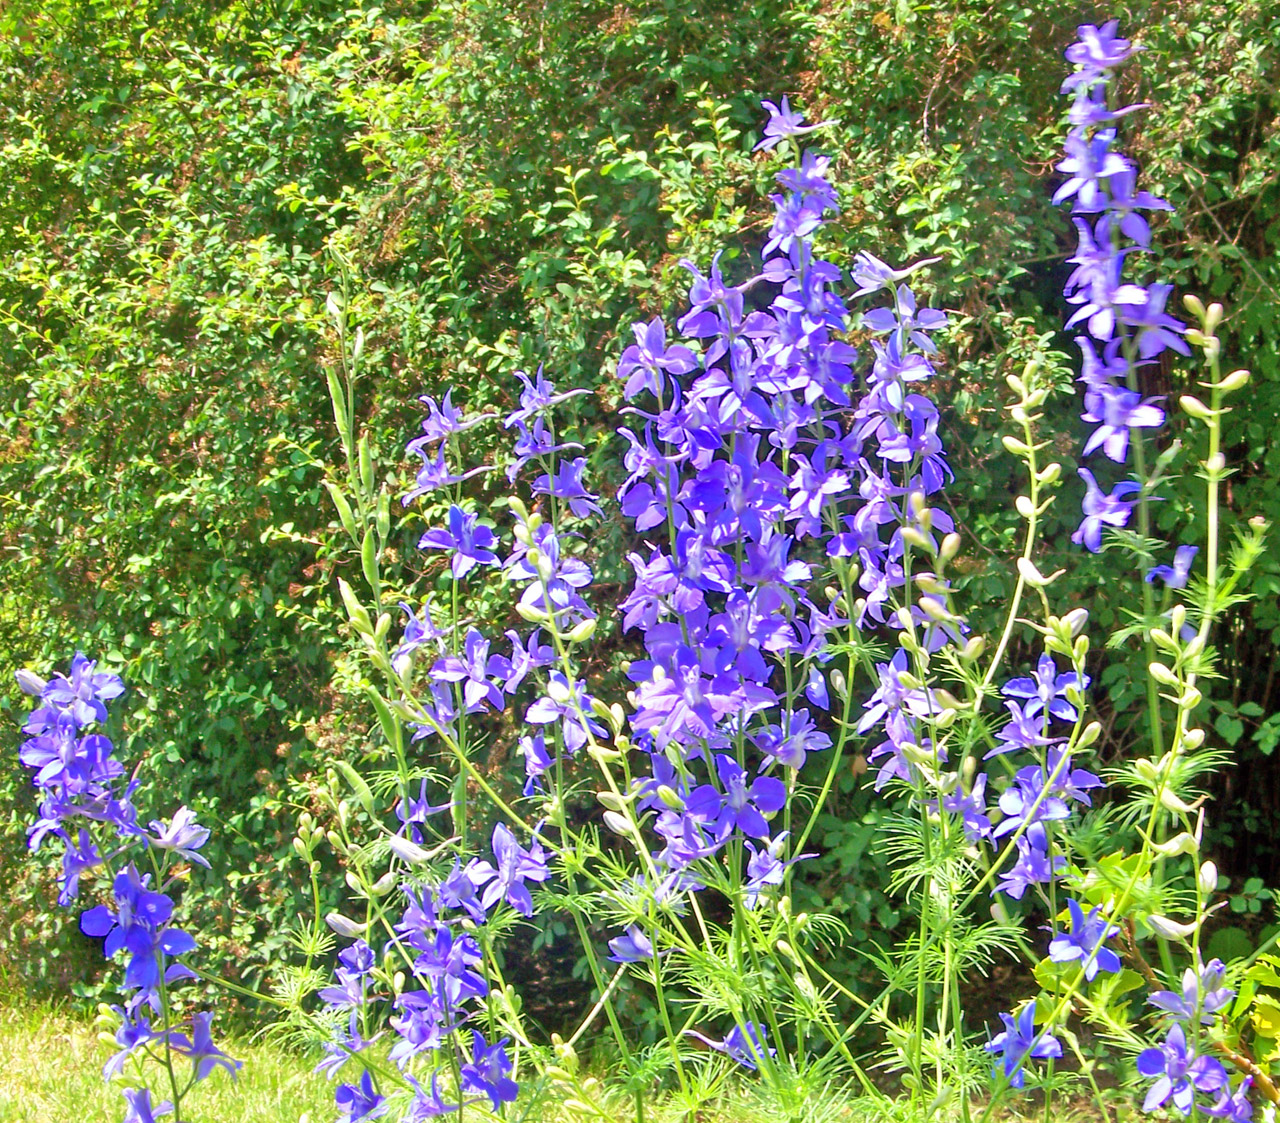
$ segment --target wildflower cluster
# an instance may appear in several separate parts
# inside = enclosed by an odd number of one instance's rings
[[[34,770],[33,783],[41,797],[38,820],[28,831],[32,851],[52,837],[64,844],[58,903],[70,908],[79,898],[82,879],[100,870],[111,879],[111,902],[82,912],[79,926],[87,936],[103,939],[106,958],[127,953],[122,987],[130,996],[114,1011],[118,1018],[116,1041],[121,1047],[104,1067],[104,1080],[123,1075],[145,1081],[144,1059],[162,1055],[172,1098],[153,1105],[146,1083],[123,1090],[130,1108],[126,1123],[142,1123],[171,1112],[181,1121],[181,1098],[219,1066],[234,1075],[240,1065],[215,1046],[210,1033],[212,1012],[193,1012],[186,1024],[176,1018],[170,985],[197,976],[177,958],[197,950],[193,936],[171,925],[175,901],[164,891],[171,884],[174,859],[209,866],[199,851],[210,835],[187,808],[180,808],[168,823],[152,820],[149,830],[140,825],[133,798],[140,781],[123,782],[125,767],[114,755],[114,743],[100,730],[108,718],[107,704],[125,693],[122,680],[77,652],[67,673],[45,680],[27,670],[17,673],[20,689],[39,700],[22,727],[26,737],[19,754],[22,763]],[[174,1054],[192,1062],[188,1079],[180,1082],[172,1066]],[[139,872],[137,851],[143,850],[149,872]]]
[[[1124,277],[1128,257],[1150,251],[1151,231],[1144,212],[1172,210],[1170,204],[1136,187],[1138,170],[1132,158],[1117,150],[1117,121],[1144,106],[1109,107],[1115,73],[1139,48],[1117,35],[1117,20],[1098,27],[1086,25],[1066,55],[1076,68],[1061,89],[1072,96],[1065,158],[1057,168],[1067,177],[1052,197],[1055,204],[1070,200],[1079,241],[1064,296],[1076,308],[1066,326],[1083,326],[1076,340],[1083,354],[1084,420],[1096,426],[1082,450],[1086,455],[1100,448],[1113,463],[1124,464],[1136,431],[1161,427],[1166,415],[1156,399],[1143,398],[1137,384],[1139,370],[1169,349],[1188,356],[1184,324],[1164,311],[1172,286],[1167,284],[1140,285]],[[1083,520],[1072,540],[1097,553],[1104,527],[1125,527],[1146,481],[1123,480],[1105,494],[1088,468],[1079,471],[1087,486]]]
[[[411,1092],[402,1117],[407,1123],[459,1110],[464,1104],[487,1101],[495,1111],[518,1093],[505,1037],[490,1044],[481,1030],[468,1027],[478,1003],[482,1008],[490,987],[483,970],[484,956],[475,933],[501,899],[526,915],[532,911],[526,881],[544,881],[549,874],[539,845],[523,849],[504,825],[495,827],[492,843],[496,864],[477,859],[463,866],[459,863],[437,884],[410,877],[400,888],[406,903],[379,954],[362,937],[340,953],[336,984],[318,992],[331,1014],[338,1016],[338,1035],[326,1045],[327,1056],[317,1067],[335,1077],[349,1059],[362,1053],[382,1034],[366,1035],[378,1019],[375,977],[391,984],[389,1027],[396,1037],[387,1054]],[[339,1084],[335,1096],[344,1123],[381,1117],[390,1109],[387,1095],[379,1089],[373,1068],[365,1067],[357,1084]],[[391,843],[393,851],[415,865],[426,858],[426,852],[402,834]],[[428,1088],[410,1071],[413,1060],[422,1055],[432,1066]],[[460,1101],[447,1104],[440,1088],[440,1077],[450,1071]],[[331,926],[347,935],[361,928],[342,917],[330,917]]]

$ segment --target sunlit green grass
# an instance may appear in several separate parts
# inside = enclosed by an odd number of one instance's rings
[[[120,1088],[102,1083],[102,1066],[116,1049],[89,1022],[46,1005],[12,999],[0,1004],[0,1123],[119,1123],[126,1111]],[[220,1047],[245,1064],[237,1081],[219,1070],[184,1100],[184,1118],[197,1123],[331,1123],[339,1116],[333,1099],[334,1084],[313,1071],[316,1057],[305,1057],[268,1043],[219,1040]],[[633,1102],[588,1080],[585,1101],[551,1093],[541,1080],[530,1085],[517,1103],[507,1106],[507,1123],[628,1123],[635,1118]],[[786,1117],[777,1104],[769,1102],[759,1081],[731,1080],[708,1102],[692,1111],[673,1097],[646,1104],[646,1119],[653,1123],[695,1119],[700,1123],[776,1123]],[[866,1101],[850,1100],[835,1092],[792,1107],[806,1123],[922,1123],[922,1116],[904,1103],[870,1109]],[[1088,1104],[1055,1104],[1054,1123],[1102,1123],[1104,1117]],[[1000,1123],[1044,1118],[1032,1102],[1026,1102],[1024,1115],[1015,1109],[995,1113]],[[954,1123],[959,1113],[946,1110],[933,1112],[930,1123]],[[467,1108],[471,1120],[497,1119],[479,1107]],[[1129,1121],[1133,1113],[1125,1110],[1104,1118]]]
[[[0,1005],[0,1123],[118,1123],[125,1115],[125,1102],[118,1086],[106,1086],[101,1078],[102,1066],[115,1050],[111,1043],[100,1040],[93,1024],[38,1004]],[[315,1062],[268,1045],[218,1041],[226,1052],[245,1063],[236,1081],[219,1069],[184,1101],[184,1115],[203,1123],[329,1123],[336,1115],[332,1083],[312,1071]]]

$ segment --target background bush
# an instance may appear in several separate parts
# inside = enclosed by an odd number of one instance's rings
[[[965,545],[964,597],[992,617],[1010,590],[1013,472],[995,434],[1004,376],[1038,355],[1068,387],[1077,361],[1060,333],[1071,224],[1049,204],[1063,128],[1061,52],[1079,24],[1113,14],[1093,4],[1046,13],[1012,1],[735,3],[450,0],[348,7],[325,0],[221,3],[13,0],[0,15],[0,521],[0,671],[64,663],[76,646],[109,662],[129,683],[126,757],[151,756],[170,805],[184,800],[216,829],[207,852],[231,893],[197,880],[186,895],[227,966],[254,980],[279,950],[301,886],[287,858],[294,813],[311,801],[328,760],[362,753],[367,718],[347,700],[356,684],[338,643],[335,575],[353,570],[320,482],[336,451],[323,375],[337,348],[324,307],[338,254],[349,264],[352,317],[368,335],[362,406],[393,490],[407,490],[402,445],[417,428],[421,392],[500,410],[513,402],[511,371],[544,362],[557,384],[592,387],[578,418],[597,482],[618,481],[613,367],[633,319],[671,311],[686,284],[681,257],[703,263],[721,245],[732,277],[752,272],[747,248],[768,223],[770,179],[750,151],[762,119],[758,101],[788,92],[812,119],[838,119],[828,138],[844,200],[836,258],[866,248],[893,262],[933,255],[934,303],[957,310],[940,391]],[[1129,95],[1153,104],[1126,127],[1149,188],[1177,206],[1155,229],[1160,278],[1228,305],[1227,353],[1255,372],[1254,393],[1235,419],[1229,509],[1280,518],[1280,447],[1270,440],[1280,414],[1280,27],[1260,1],[1130,3],[1122,25],[1149,48]],[[1274,884],[1278,860],[1280,567],[1273,558],[1252,573],[1257,599],[1220,629],[1224,679],[1207,689],[1213,729],[1240,758],[1214,814],[1223,868]],[[31,984],[91,988],[97,953],[49,912],[54,893],[19,857],[32,811],[9,718],[0,795],[0,864],[14,891],[0,935],[0,952]],[[854,765],[828,807],[807,890],[835,902],[858,937],[895,925],[872,842],[880,809]],[[1050,532],[1076,593],[1107,628],[1125,608],[1106,599],[1120,555],[1084,556],[1067,541],[1076,521],[1067,492]],[[1132,690],[1124,657],[1112,657],[1095,697],[1110,730],[1103,759],[1127,753],[1142,734],[1126,717]],[[1174,454],[1159,523],[1168,533],[1196,522],[1190,448]],[[399,579],[411,597],[429,590],[433,575],[413,549],[423,513],[402,515]],[[1058,457],[1072,479],[1081,436],[1075,403],[1059,397]],[[628,580],[621,522],[599,546],[599,585]],[[551,980],[573,968],[556,960],[553,919],[527,948]],[[1189,375],[1162,366],[1146,390],[1177,392]]]

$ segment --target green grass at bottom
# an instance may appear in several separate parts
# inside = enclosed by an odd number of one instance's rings
[[[100,1039],[93,1025],[40,1004],[0,1005],[0,1123],[118,1123],[127,1113],[120,1085],[104,1085],[101,1068],[116,1049]],[[214,1024],[215,1039],[224,1052],[245,1063],[236,1081],[219,1068],[184,1100],[184,1115],[203,1123],[329,1123],[336,1115],[333,1083],[312,1071],[315,1061],[263,1044],[221,1040]]]

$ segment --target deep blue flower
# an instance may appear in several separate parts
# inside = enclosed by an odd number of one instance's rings
[[[1127,525],[1135,501],[1127,498],[1141,491],[1141,486],[1135,481],[1122,481],[1117,483],[1110,494],[1103,494],[1089,469],[1081,468],[1077,471],[1088,487],[1083,504],[1084,519],[1072,536],[1072,541],[1095,553],[1100,552],[1102,527],[1106,525],[1119,528]]]
[[[1204,1093],[1219,1093],[1229,1088],[1229,1080],[1222,1064],[1214,1058],[1196,1054],[1188,1045],[1182,1024],[1174,1024],[1162,1045],[1144,1051],[1137,1057],[1137,1069],[1142,1076],[1157,1078],[1144,1099],[1143,1110],[1150,1112],[1170,1101],[1183,1115],[1189,1114],[1197,1091]]]
[[[338,1108],[344,1113],[338,1123],[356,1123],[361,1120],[372,1119],[385,1115],[389,1108],[386,1098],[375,1091],[370,1071],[365,1069],[359,1085],[341,1084],[335,1092],[335,1100]]]
[[[1028,1058],[1038,1059],[1057,1058],[1063,1056],[1061,1043],[1045,1030],[1035,1031],[1036,999],[1031,999],[1015,1017],[1005,1013],[999,1015],[1006,1029],[994,1037],[985,1047],[987,1052],[1003,1054],[992,1071],[997,1074],[1002,1071],[1010,1087],[1022,1088],[1025,1082],[1024,1065]]]
[[[1116,953],[1102,944],[1105,940],[1119,933],[1120,929],[1100,916],[1100,907],[1093,907],[1086,916],[1077,900],[1068,899],[1067,903],[1070,915],[1070,929],[1064,933],[1054,933],[1049,945],[1050,959],[1056,963],[1085,963],[1084,977],[1091,982],[1099,970],[1113,974],[1121,969],[1121,961]]]
[[[467,875],[476,886],[484,888],[481,904],[486,911],[500,900],[504,900],[524,916],[529,917],[533,915],[532,899],[526,881],[543,882],[550,876],[541,844],[535,839],[531,848],[522,848],[506,825],[499,822],[494,829],[491,842],[496,864],[474,859],[467,868]]]
[[[436,528],[428,530],[419,541],[419,549],[452,551],[451,569],[454,577],[461,578],[478,565],[496,566],[500,561],[491,548],[498,544],[497,537],[489,527],[479,523],[476,515],[468,513],[454,504],[449,511],[447,528]]]
[[[461,1066],[462,1086],[465,1090],[481,1094],[488,1097],[495,1112],[505,1103],[513,1102],[518,1096],[518,1084],[510,1077],[513,1067],[505,1049],[508,1038],[503,1038],[491,1046],[487,1046],[483,1036],[477,1031],[473,1031],[472,1061]]]

